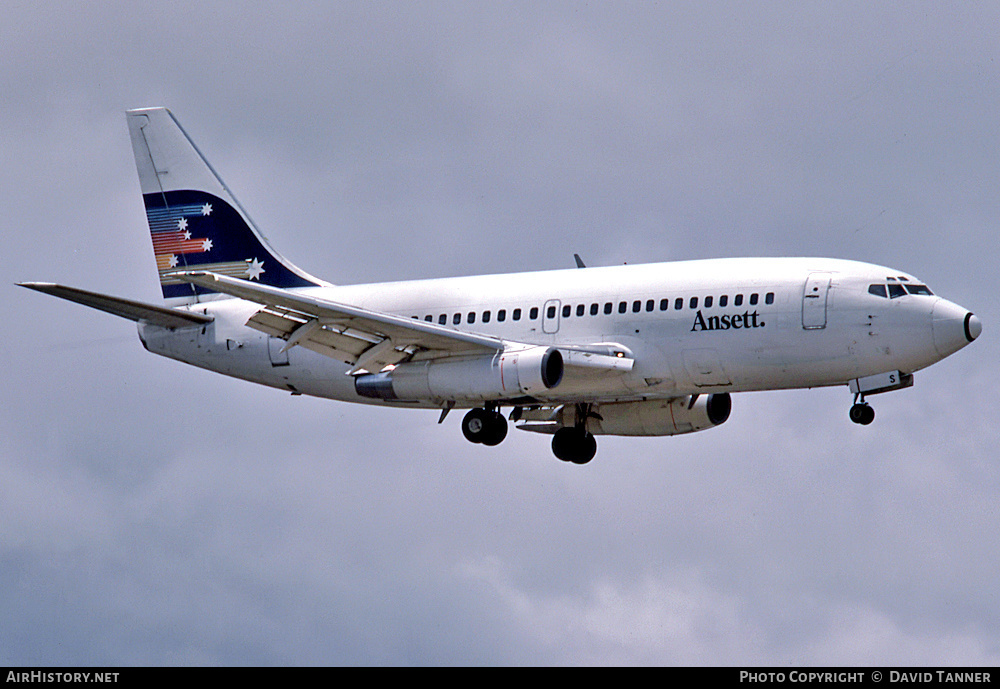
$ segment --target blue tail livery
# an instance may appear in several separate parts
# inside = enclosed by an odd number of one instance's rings
[[[282,288],[328,285],[297,268],[270,247],[228,188],[191,140],[169,110],[162,108],[147,108],[127,111],[127,119],[163,296],[171,304],[193,303],[212,289],[176,279],[172,273],[192,269],[202,270]]]

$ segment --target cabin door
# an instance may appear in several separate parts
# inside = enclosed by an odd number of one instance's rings
[[[542,329],[544,333],[551,334],[557,333],[559,329],[559,325],[561,302],[557,299],[546,301],[543,310]]]
[[[832,277],[830,273],[812,273],[808,277],[804,286],[802,306],[802,328],[807,329],[822,329],[826,327],[827,321],[827,310],[828,294]]]

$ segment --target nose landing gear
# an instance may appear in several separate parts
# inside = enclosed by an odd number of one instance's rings
[[[855,395],[854,402],[849,412],[849,417],[852,422],[861,425],[869,425],[874,421],[875,415],[874,409],[864,400],[864,396],[859,393]]]

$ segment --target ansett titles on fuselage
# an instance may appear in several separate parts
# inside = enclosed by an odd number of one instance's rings
[[[691,332],[710,330],[723,330],[765,327],[765,322],[758,319],[758,311],[751,312],[747,311],[742,314],[711,316],[705,318],[700,309],[695,317]]]

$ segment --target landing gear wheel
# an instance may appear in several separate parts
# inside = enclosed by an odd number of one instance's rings
[[[480,408],[474,408],[467,413],[462,422],[462,431],[467,440],[473,443],[479,443],[489,446],[496,446],[506,438],[508,427],[506,419],[498,412],[490,411]]]
[[[581,465],[590,462],[596,454],[597,448],[596,440],[592,434],[580,428],[572,427],[566,427],[557,431],[553,437],[552,444],[552,451],[559,460]]]
[[[487,425],[487,430],[481,442],[487,446],[494,446],[498,445],[505,439],[508,429],[508,425],[506,419],[498,412],[488,412],[489,422]]]
[[[862,425],[869,425],[874,421],[875,415],[874,409],[866,403],[856,403],[850,408],[849,416],[852,422]]]
[[[490,424],[489,414],[486,410],[478,408],[474,408],[467,413],[463,419],[462,424],[462,430],[463,434],[467,440],[473,443],[482,443],[487,436]]]

